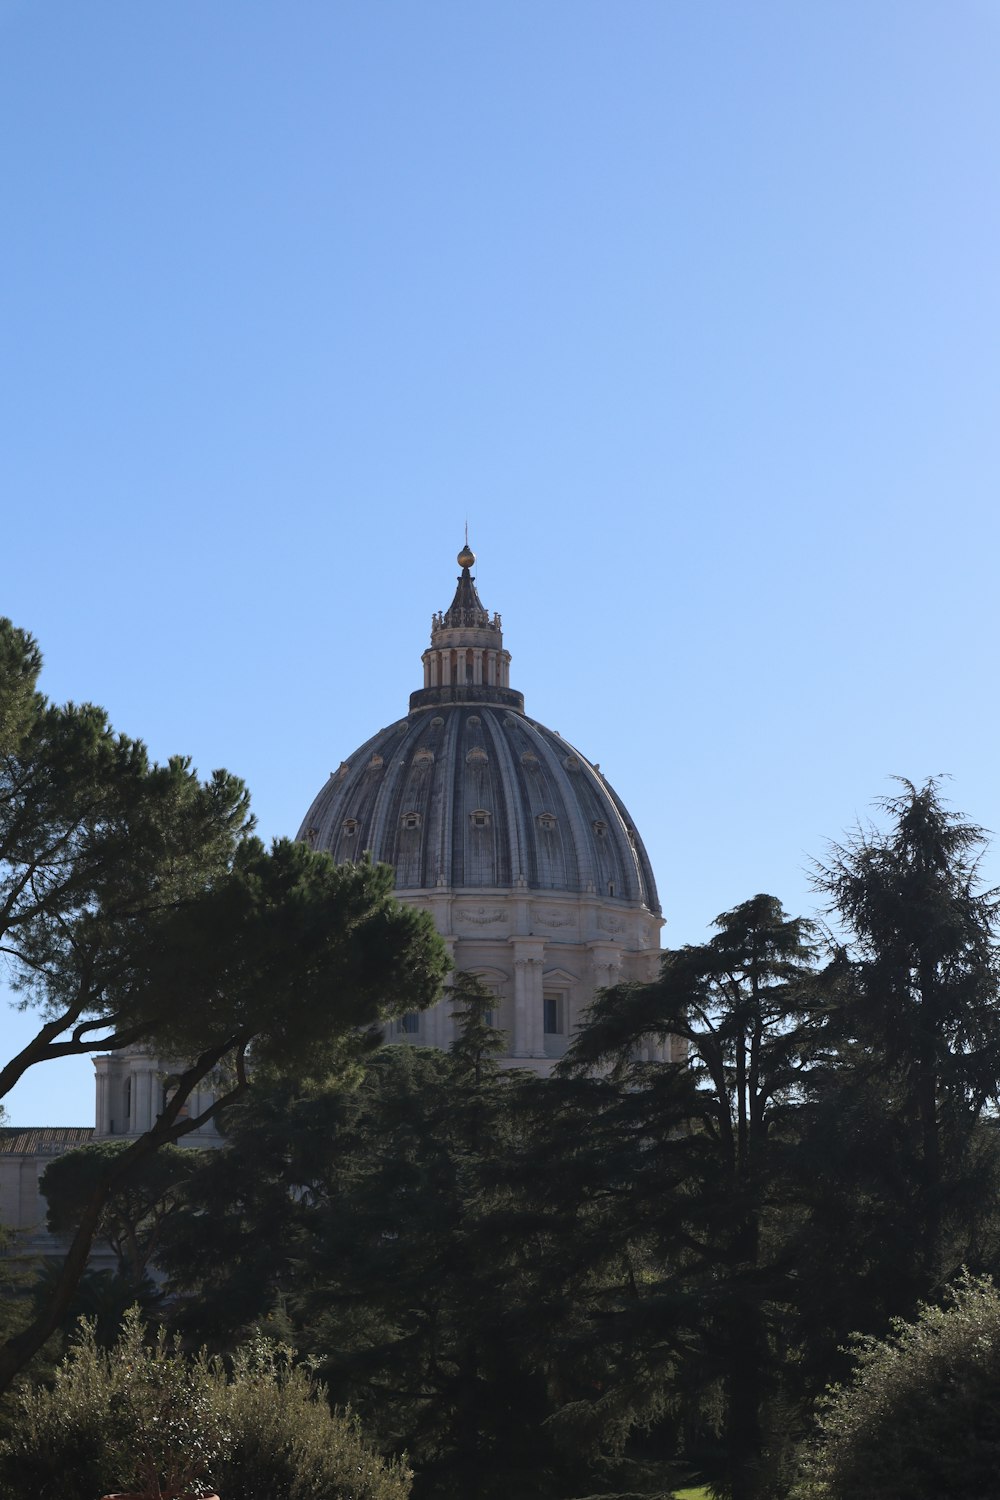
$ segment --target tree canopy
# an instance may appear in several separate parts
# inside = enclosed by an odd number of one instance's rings
[[[162,1056],[187,1059],[171,1097],[152,1128],[106,1165],[81,1213],[50,1314],[0,1348],[0,1390],[47,1336],[67,1307],[108,1200],[155,1151],[197,1129],[249,1086],[249,1077],[284,1071],[321,1078],[364,1048],[366,1032],[387,1015],[424,1007],[436,999],[448,962],[429,918],[393,900],[391,869],[366,863],[337,867],[328,856],[286,839],[266,849],[255,836],[244,783],[221,770],[201,782],[186,757],[152,764],[142,743],[114,733],[103,711],[88,704],[51,705],[36,689],[41,659],[32,637],[3,620],[0,627],[0,947],[16,992],[42,1015],[37,1035],[0,1070],[0,1097],[30,1068],[53,1058],[146,1045]],[[198,1115],[184,1109],[197,1085],[210,1077],[216,1099]]]

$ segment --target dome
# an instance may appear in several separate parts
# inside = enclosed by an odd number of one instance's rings
[[[526,887],[531,890],[592,893],[658,910],[654,879],[644,847],[623,804],[598,770],[557,734],[516,710],[473,701],[422,707],[372,737],[334,773],[311,807],[300,835],[341,862],[358,858],[362,850],[395,867],[397,892],[443,887],[460,890]]]
[[[297,837],[342,863],[369,855],[394,867],[397,897],[430,912],[453,957],[453,968],[477,973],[497,998],[492,1022],[509,1033],[509,1058],[542,1072],[563,1052],[596,990],[626,979],[652,979],[658,962],[659,905],[650,861],[626,808],[598,768],[562,737],[526,714],[522,694],[511,687],[499,616],[485,610],[470,570],[476,559],[467,542],[457,558],[461,571],[450,607],[432,616],[430,645],[422,654],[423,685],[410,695],[408,714],[378,732],[341,762],[311,805]],[[393,1022],[392,1039],[446,1047],[455,1033],[446,1000],[426,1012]]]

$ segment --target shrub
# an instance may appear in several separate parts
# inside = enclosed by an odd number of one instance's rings
[[[82,1321],[78,1339],[56,1371],[52,1387],[29,1390],[20,1397],[20,1420],[0,1451],[0,1494],[13,1496],[28,1493],[40,1500],[95,1500],[95,1496],[112,1489],[127,1490],[169,1500],[178,1495],[210,1492],[213,1471],[227,1448],[228,1438],[216,1388],[217,1376],[204,1360],[191,1362],[175,1351],[162,1331],[153,1345],[147,1344],[139,1309],[128,1310],[119,1338],[106,1352],[97,1345],[96,1321]]]
[[[403,1464],[383,1462],[364,1442],[350,1414],[331,1413],[321,1390],[290,1356],[260,1339],[238,1351],[229,1374],[220,1360],[187,1359],[161,1333],[153,1344],[146,1343],[138,1309],[130,1310],[119,1340],[107,1352],[98,1348],[93,1323],[83,1323],[77,1341],[56,1372],[53,1386],[22,1393],[18,1425],[0,1446],[0,1497],[4,1500],[90,1500],[109,1491],[129,1489],[163,1499],[217,1489],[226,1500],[405,1500],[410,1490],[410,1475]]]
[[[356,1419],[349,1413],[331,1412],[320,1389],[305,1370],[290,1363],[290,1352],[261,1337],[242,1347],[234,1357],[231,1379],[218,1387],[230,1440],[229,1450],[218,1469],[218,1490],[224,1500],[347,1500],[404,1500],[410,1493],[410,1474],[403,1463],[383,1461],[363,1440]]]
[[[923,1306],[912,1324],[898,1319],[889,1339],[859,1339],[855,1371],[848,1385],[831,1388],[820,1404],[816,1436],[806,1449],[791,1500],[972,1500],[997,1493],[997,1476],[1000,1471],[1000,1294],[989,1280],[964,1277],[951,1291],[945,1308]]]

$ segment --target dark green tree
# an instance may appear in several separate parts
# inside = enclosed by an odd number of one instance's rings
[[[570,1075],[607,1067],[628,1086],[621,1110],[635,1118],[629,1130],[638,1147],[623,1205],[637,1229],[645,1222],[654,1252],[648,1285],[657,1287],[637,1336],[652,1353],[657,1348],[676,1357],[677,1330],[697,1328],[702,1382],[720,1381],[725,1394],[725,1445],[721,1478],[733,1500],[755,1500],[771,1482],[762,1456],[768,1443],[767,1413],[778,1382],[780,1331],[791,1290],[784,1221],[789,1215],[787,1157],[799,1125],[814,1045],[814,930],[810,922],[788,918],[775,898],[760,894],[716,919],[717,934],[707,943],[664,953],[659,978],[647,984],[626,984],[601,992],[562,1067]],[[636,1062],[648,1038],[683,1040],[687,1057],[672,1065]]]
[[[936,780],[919,787],[903,780],[904,792],[881,803],[890,821],[886,829],[861,829],[817,868],[816,882],[847,935],[847,945],[828,971],[829,1031],[839,1064],[830,1080],[831,1113],[872,1119],[892,1165],[888,1194],[895,1219],[904,1221],[912,1252],[895,1260],[894,1274],[913,1300],[953,1275],[977,1248],[983,1209],[995,1188],[997,1159],[992,1132],[981,1128],[1000,1091],[1000,1013],[998,1009],[997,892],[984,889],[978,872],[986,835],[943,804]]]
[[[496,998],[483,981],[473,974],[459,971],[447,993],[456,1027],[456,1034],[451,1046],[452,1055],[461,1068],[467,1068],[473,1083],[479,1085],[488,1077],[495,1077],[498,1060],[508,1049],[507,1035],[493,1025],[493,1016],[497,1003]]]
[[[0,1391],[57,1327],[69,1306],[107,1202],[159,1148],[184,1137],[248,1088],[250,1063],[258,1079],[285,1068],[322,1076],[362,1045],[363,1031],[391,1010],[420,1008],[435,999],[447,962],[429,918],[393,901],[391,869],[366,865],[337,868],[328,857],[286,840],[267,850],[254,837],[244,784],[221,770],[202,783],[183,757],[155,766],[139,742],[114,734],[101,710],[89,705],[52,706],[34,688],[41,660],[32,638],[0,621],[0,952],[25,1003],[38,1005],[43,1019],[36,1036],[0,1072],[1,1096],[31,1067],[51,1059],[147,1043],[164,1055],[190,1059],[155,1126],[106,1167],[79,1219],[49,1311],[0,1347]],[[196,1086],[211,1077],[216,1102],[196,1117],[184,1110]]]
[[[359,1085],[304,1092],[285,1087],[227,1120],[227,1144],[190,1185],[190,1218],[172,1223],[161,1257],[179,1301],[178,1324],[189,1336],[237,1339],[257,1321],[270,1328],[275,1312],[295,1343],[315,1360],[334,1400],[351,1405],[388,1451],[406,1449],[427,1486],[433,1474],[433,1493],[451,1493],[452,1480],[485,1495],[483,1419],[495,1426],[505,1421],[505,1399],[489,1405],[483,1394],[491,1379],[483,1366],[497,1314],[512,1294],[493,1248],[478,1259],[471,1253],[472,1223],[480,1211],[476,1166],[482,1150],[501,1150],[503,1096],[510,1083],[484,1064],[477,1041],[450,1054],[399,1045],[372,1058]],[[211,1243],[202,1234],[206,1209],[213,1215]]]
[[[622,1185],[599,1163],[600,1098],[620,1091],[601,1082],[541,1080],[495,1066],[499,1039],[488,1021],[494,999],[475,979],[459,975],[453,992],[461,1030],[450,1054],[403,1046],[383,1049],[355,1088],[275,1091],[239,1107],[227,1123],[227,1145],[189,1185],[190,1214],[171,1222],[163,1253],[180,1327],[188,1337],[238,1340],[255,1321],[276,1328],[315,1359],[335,1401],[350,1403],[387,1451],[406,1450],[416,1470],[415,1493],[426,1497],[616,1495],[637,1471],[615,1457],[633,1427],[656,1406],[637,1382],[609,1369],[634,1323],[614,1321],[623,1302],[630,1303],[643,1256],[630,1260],[610,1227],[620,1210]],[[203,1236],[205,1212],[212,1213],[212,1239]]]
[[[179,1206],[181,1187],[203,1162],[202,1153],[168,1144],[144,1160],[141,1165],[105,1203],[96,1234],[108,1243],[117,1258],[119,1275],[134,1297],[144,1280],[166,1223]],[[48,1164],[39,1184],[47,1203],[47,1226],[52,1233],[74,1233],[108,1170],[128,1149],[127,1141],[99,1141],[66,1153]]]

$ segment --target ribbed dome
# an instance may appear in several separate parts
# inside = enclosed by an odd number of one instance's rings
[[[446,689],[463,700],[411,708],[410,716],[380,731],[339,767],[315,800],[298,835],[314,847],[330,851],[338,862],[358,858],[363,851],[395,866],[397,890],[523,888],[586,894],[660,910],[647,854],[627,812],[599,771],[558,735],[512,707],[495,704],[495,695],[517,699],[511,690],[469,683]],[[413,694],[413,700],[446,696],[439,687]]]
[[[647,982],[657,971],[661,918],[649,859],[623,804],[595,766],[558,735],[525,714],[523,696],[509,684],[510,653],[504,649],[500,616],[486,611],[470,570],[476,560],[467,540],[457,559],[461,571],[450,607],[432,616],[430,646],[422,653],[423,685],[410,695],[408,715],[373,736],[333,772],[310,809],[297,836],[341,863],[370,855],[393,866],[399,899],[429,914],[450,955],[453,973],[475,973],[493,995],[492,1024],[506,1035],[506,1061],[544,1075],[565,1052],[596,993],[623,981]],[[393,1018],[385,1039],[438,1048],[453,1044],[457,1027],[447,996],[427,1011]],[[669,1044],[652,1041],[643,1053],[650,1059],[668,1056]]]

